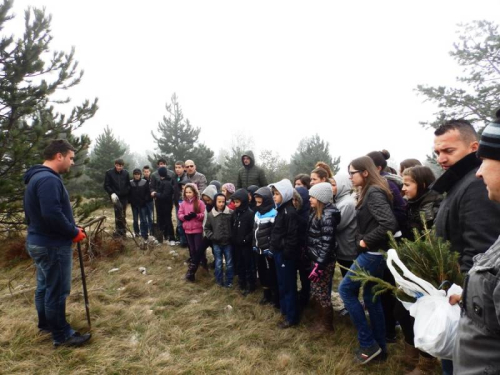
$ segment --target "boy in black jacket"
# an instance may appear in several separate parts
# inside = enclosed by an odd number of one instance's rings
[[[139,237],[139,218],[140,220],[140,234],[143,239],[143,243],[147,240],[148,236],[147,205],[148,198],[150,197],[149,189],[149,185],[147,181],[141,178],[142,176],[140,169],[134,169],[133,174],[133,178],[130,182],[129,201],[132,208],[133,218],[133,225],[135,236]]]
[[[239,280],[239,286],[244,296],[254,291],[256,280],[254,258],[252,252],[252,241],[253,233],[254,213],[249,207],[249,201],[248,192],[244,189],[238,189],[232,196],[232,200],[235,205],[235,210],[232,219],[232,242],[234,249],[234,254],[237,260],[235,263],[237,267],[237,272]]]
[[[158,224],[163,233],[166,240],[169,240],[171,245],[175,244],[174,239],[174,234],[172,220],[172,211],[174,196],[175,195],[174,188],[171,177],[168,175],[166,167],[160,167],[158,171],[160,177],[159,181],[156,182],[155,189],[151,194],[155,200]]]
[[[274,257],[275,261],[280,299],[280,305],[281,313],[285,316],[285,320],[279,324],[279,328],[288,328],[297,325],[299,321],[299,315],[297,299],[297,282],[296,263],[300,256],[298,229],[298,217],[292,202],[293,192],[293,187],[291,183],[288,179],[284,179],[279,182],[271,185],[273,193],[273,197],[278,213],[276,217],[271,237],[270,250]]]

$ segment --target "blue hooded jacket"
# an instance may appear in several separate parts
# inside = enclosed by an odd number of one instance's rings
[[[26,218],[28,225],[28,231],[27,242],[34,245],[43,246],[68,246],[72,244],[72,239],[77,235],[79,231],[75,223],[68,193],[59,174],[50,168],[43,165],[35,165],[26,172],[24,176],[24,183],[27,185],[24,197],[24,209]]]

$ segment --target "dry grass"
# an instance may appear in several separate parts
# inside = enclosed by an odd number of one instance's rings
[[[212,275],[203,270],[198,271],[196,284],[186,283],[183,278],[186,268],[183,263],[187,256],[187,250],[178,249],[179,257],[173,257],[167,244],[156,248],[151,252],[141,252],[129,239],[125,253],[114,259],[102,259],[86,265],[92,323],[92,339],[90,345],[77,349],[53,348],[50,337],[37,334],[36,317],[32,291],[9,296],[8,280],[14,278],[13,287],[22,290],[35,285],[34,269],[28,260],[0,273],[0,373],[13,374],[275,374],[404,374],[400,359],[402,344],[389,346],[390,356],[388,362],[371,364],[365,367],[352,364],[352,354],[357,345],[356,332],[347,318],[335,317],[336,332],[328,337],[318,337],[308,328],[311,312],[307,310],[299,328],[280,331],[276,326],[281,319],[279,313],[271,307],[258,305],[261,295],[259,291],[245,298],[236,290],[222,289],[214,284]],[[67,305],[68,318],[73,327],[85,332],[87,328],[77,260],[75,257],[73,289]],[[142,266],[147,268],[146,276],[137,269]],[[120,268],[116,272],[108,273],[113,268]],[[233,310],[225,309],[230,304]]]

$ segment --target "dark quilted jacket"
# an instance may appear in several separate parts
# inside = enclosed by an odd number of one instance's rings
[[[410,232],[409,236],[413,239],[413,229],[417,229],[420,233],[425,229],[421,218],[422,213],[424,215],[426,224],[428,229],[431,229],[443,198],[440,194],[433,190],[429,190],[416,200],[408,200],[408,225]]]
[[[104,189],[111,196],[114,192],[119,198],[124,198],[128,197],[130,186],[130,179],[128,171],[124,169],[118,173],[115,168],[113,168],[108,170],[105,174]]]
[[[278,214],[275,219],[275,222],[271,236],[271,240],[270,249],[272,253],[275,253],[283,251],[284,258],[288,260],[297,260],[300,256],[298,228],[298,216],[291,200],[281,205],[277,210]]]
[[[130,180],[129,204],[134,207],[144,207],[150,196],[149,185],[147,181],[143,179],[137,180],[139,181],[134,180]]]
[[[232,216],[232,223],[231,230],[232,244],[239,247],[251,247],[252,245],[254,218],[254,212],[248,207],[249,203],[248,192],[244,189],[238,189],[232,196],[232,200],[239,200],[242,202],[239,208],[235,209]]]
[[[252,151],[246,151],[242,156],[242,160],[244,156],[248,156],[251,160],[250,165],[241,167],[238,172],[238,176],[236,185],[236,189],[243,188],[247,188],[252,185],[255,185],[259,187],[267,186],[268,182],[263,169],[255,165],[255,161],[254,156]]]
[[[385,192],[380,188],[372,185],[367,191],[362,203],[357,209],[357,219],[359,235],[357,237],[358,250],[362,252],[369,251],[375,252],[379,250],[388,250],[389,246],[389,242],[388,231],[395,233],[398,229],[398,225],[396,219],[392,210],[392,206]],[[368,248],[360,248],[359,245],[360,240],[364,240]]]
[[[322,217],[319,220],[314,212],[310,215],[308,228],[307,247],[307,255],[311,261],[322,265],[326,265],[335,261],[337,244],[335,235],[336,229],[341,217],[340,212],[333,204],[329,203],[324,208]]]
[[[226,206],[222,212],[218,212],[214,207],[207,216],[207,219],[204,227],[204,231],[205,237],[212,241],[214,244],[224,246],[230,244],[231,240],[231,227],[232,211]]]

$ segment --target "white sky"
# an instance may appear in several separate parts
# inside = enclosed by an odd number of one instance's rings
[[[216,152],[221,148],[229,148],[235,132],[253,136],[257,150],[273,149],[287,159],[294,152],[301,138],[317,133],[330,143],[331,155],[342,155],[344,167],[353,158],[374,150],[388,149],[396,161],[411,157],[423,159],[432,147],[432,132],[424,130],[417,122],[430,119],[435,108],[413,92],[417,84],[450,85],[461,71],[448,53],[457,39],[457,23],[480,19],[494,20],[500,13],[500,2],[496,1],[251,1],[179,1],[15,0],[16,23],[21,25],[24,10],[28,5],[43,6],[52,14],[53,48],[69,52],[72,45],[76,47],[76,58],[85,72],[82,83],[68,92],[76,105],[85,98],[99,97],[99,111],[82,129],[94,139],[107,124],[137,153],[155,147],[151,133],[166,112],[164,106],[174,92],[178,95],[184,113],[194,126],[201,126],[201,139]]]

